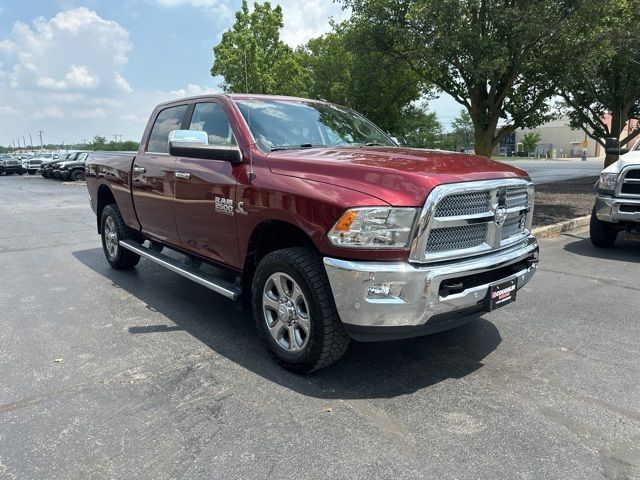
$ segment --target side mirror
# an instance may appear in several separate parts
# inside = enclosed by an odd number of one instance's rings
[[[174,130],[169,133],[168,142],[168,153],[173,156],[192,158],[215,160],[228,161],[232,163],[242,163],[242,154],[240,150],[237,146],[222,146],[210,145],[208,142],[208,135],[205,131],[187,130]]]

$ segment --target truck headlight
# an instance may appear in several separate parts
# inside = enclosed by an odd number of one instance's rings
[[[608,172],[606,173],[601,173],[598,185],[598,192],[608,194],[613,194],[615,190],[618,178],[619,173],[612,173]]]
[[[341,247],[360,248],[394,248],[399,249],[408,247],[415,220],[420,209],[414,208],[372,207],[348,209],[338,220],[328,234],[328,238],[333,245]]]

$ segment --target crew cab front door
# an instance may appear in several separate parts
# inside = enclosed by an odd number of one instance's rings
[[[228,161],[177,157],[176,161],[175,206],[175,218],[180,239],[184,247],[202,256],[231,267],[239,268],[236,228],[236,218],[238,214],[236,202],[236,176],[242,168]],[[236,146],[235,137],[222,104],[214,101],[195,103],[189,124],[189,129],[207,131],[210,145],[223,146]]]
[[[176,159],[168,154],[168,136],[170,132],[181,128],[186,115],[188,104],[166,107],[157,114],[146,145],[143,152],[135,157],[132,169],[132,192],[134,205],[137,217],[143,231],[153,238],[172,244],[179,244],[179,238],[176,225],[174,206],[175,172]]]

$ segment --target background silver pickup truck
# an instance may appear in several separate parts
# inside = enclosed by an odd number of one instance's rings
[[[625,231],[636,233],[640,233],[640,141],[631,151],[621,156],[619,160],[602,171],[600,178],[596,186],[596,202],[592,213],[590,225],[590,237],[593,244],[598,247],[613,247],[619,232]]]

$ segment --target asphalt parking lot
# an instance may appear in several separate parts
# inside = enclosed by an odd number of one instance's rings
[[[519,294],[517,302],[458,329],[423,338],[378,344],[353,344],[339,364],[306,377],[295,376],[274,365],[259,342],[249,315],[238,311],[232,303],[143,259],[134,273],[110,270],[103,256],[85,188],[34,177],[0,177],[0,479],[199,478],[284,478],[625,479],[640,478],[640,243],[625,241],[609,252],[593,249],[584,230],[541,241],[541,270]]]

